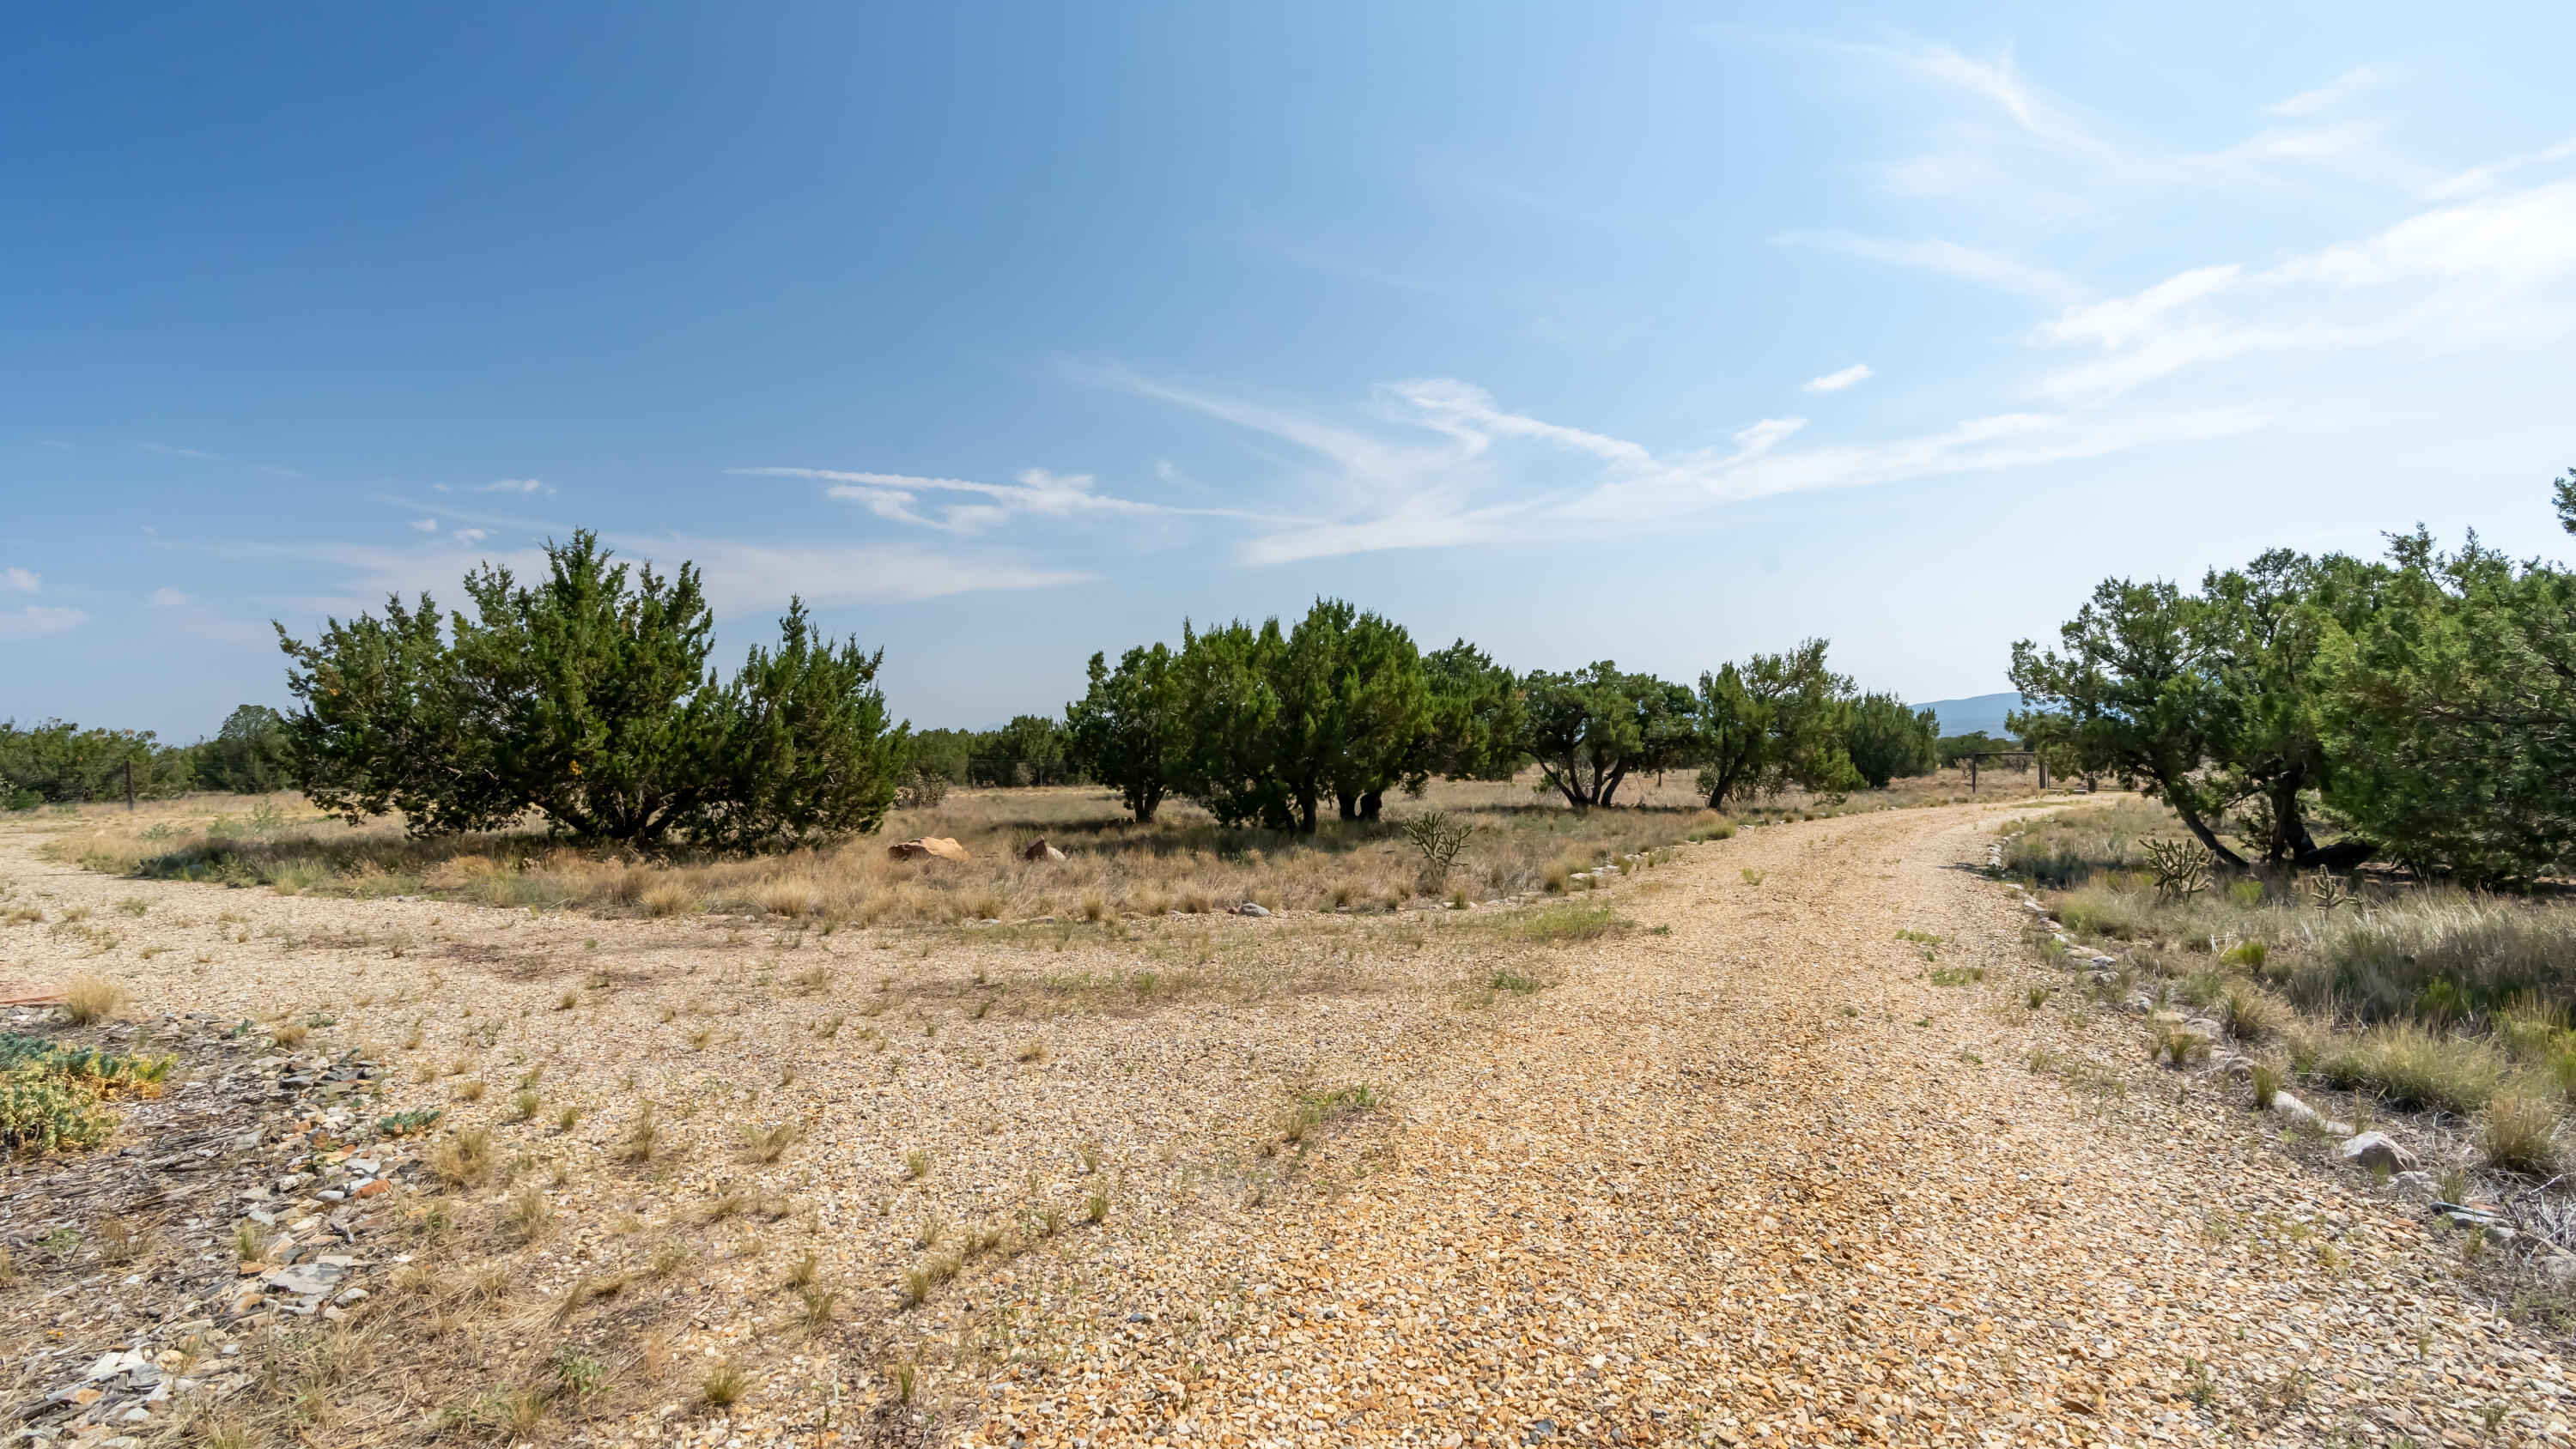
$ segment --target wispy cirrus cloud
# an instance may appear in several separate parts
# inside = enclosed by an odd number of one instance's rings
[[[991,530],[1023,514],[1060,519],[1083,514],[1144,516],[1260,518],[1240,509],[1167,505],[1098,493],[1092,474],[1058,474],[1042,468],[1024,469],[1011,484],[874,472],[771,466],[727,468],[729,475],[809,479],[828,483],[826,497],[862,504],[879,518],[961,534]],[[932,497],[959,500],[932,503]]]
[[[1874,370],[1865,363],[1857,363],[1838,371],[1812,378],[1801,387],[1803,391],[1815,393],[1830,393],[1844,390],[1875,375]]]
[[[42,584],[40,575],[24,568],[11,567],[0,571],[0,589],[17,592],[32,594],[41,592]]]
[[[2193,268],[2127,296],[2068,308],[2036,330],[2043,342],[2089,346],[2098,356],[2053,372],[2042,385],[2052,397],[2101,399],[2183,371],[2264,353],[2381,347],[2402,343],[2445,349],[2553,339],[2576,329],[2576,179],[2425,209],[2367,237],[2317,250],[2256,272],[2234,262]]]

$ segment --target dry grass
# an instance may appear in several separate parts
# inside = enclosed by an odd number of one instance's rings
[[[62,1009],[68,1020],[75,1025],[89,1026],[113,1017],[126,1002],[126,991],[119,983],[94,975],[83,975],[72,978],[65,986]]]
[[[1220,825],[1189,802],[1167,802],[1153,825],[1134,825],[1111,794],[1084,786],[950,792],[936,808],[898,813],[882,837],[758,860],[679,854],[642,865],[623,851],[574,849],[533,829],[422,840],[406,838],[394,819],[350,828],[279,796],[282,827],[252,837],[209,801],[176,801],[128,818],[97,815],[93,829],[47,846],[49,852],[93,869],[151,877],[266,884],[299,894],[422,895],[505,907],[578,908],[614,916],[755,915],[790,923],[916,924],[1202,915],[1250,900],[1271,909],[1381,908],[1415,899],[1422,883],[1420,854],[1401,837],[1403,820],[1438,810],[1475,830],[1439,892],[1477,901],[1562,887],[1570,872],[1662,843],[1729,836],[1735,822],[1703,809],[1684,776],[1628,782],[1618,806],[1578,814],[1538,788],[1534,773],[1512,783],[1435,782],[1421,802],[1395,800],[1385,822],[1328,821],[1314,837]],[[1964,780],[1953,773],[1854,796],[1838,805],[1797,795],[1742,807],[1752,817],[1790,818],[1964,799]],[[970,862],[888,860],[886,840],[919,834],[953,836],[974,856]],[[1070,855],[1064,862],[1021,862],[1017,847],[1041,834]]]

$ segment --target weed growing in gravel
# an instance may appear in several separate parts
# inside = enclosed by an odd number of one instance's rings
[[[629,1163],[645,1163],[651,1161],[656,1151],[659,1130],[654,1105],[648,1101],[612,1149],[612,1157],[617,1161]]]
[[[699,1402],[710,1409],[723,1410],[738,1402],[748,1390],[748,1382],[744,1370],[727,1360],[710,1369],[700,1380],[698,1391]]]
[[[745,1127],[741,1130],[745,1152],[754,1162],[775,1163],[788,1147],[796,1141],[799,1134],[796,1124],[783,1122],[764,1128]]]
[[[495,1157],[487,1130],[480,1128],[460,1128],[441,1140],[430,1153],[429,1166],[434,1176],[451,1187],[472,1187],[481,1184],[490,1174],[495,1164]]]
[[[931,1156],[927,1151],[919,1149],[907,1150],[904,1159],[904,1178],[908,1181],[920,1180],[928,1175],[932,1164]]]

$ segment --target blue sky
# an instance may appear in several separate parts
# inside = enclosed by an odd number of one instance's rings
[[[800,592],[832,628],[883,646],[893,707],[922,725],[980,725],[1062,704],[1091,651],[1177,635],[1180,621],[1295,611],[1325,592],[1389,613],[1431,645],[1464,634],[1522,669],[1611,659],[1677,677],[1818,633],[1861,681],[1922,699],[1998,690],[2011,640],[2053,629],[2105,573],[2191,577],[2274,544],[2376,553],[2381,531],[2414,525],[2558,555],[2546,484],[2576,459],[2576,97],[2563,82],[2576,13],[2553,7],[1536,6],[704,7],[16,7],[0,24],[0,714],[206,733],[239,701],[285,702],[270,619],[296,632],[423,587],[452,603],[464,569],[591,526],[629,556],[703,564],[733,658]]]

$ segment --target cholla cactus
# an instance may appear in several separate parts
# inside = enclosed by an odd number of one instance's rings
[[[1456,858],[1477,829],[1474,824],[1457,820],[1444,811],[1431,811],[1407,819],[1401,827],[1403,836],[1423,855],[1419,887],[1424,895],[1437,894],[1445,885]]]
[[[2190,841],[2148,840],[2143,844],[2150,868],[2155,874],[2158,897],[2170,900],[2185,900],[2208,888],[2216,861],[2215,856],[2200,844]]]

